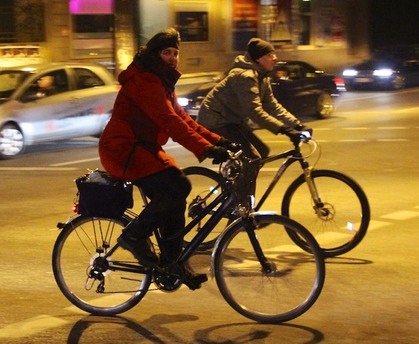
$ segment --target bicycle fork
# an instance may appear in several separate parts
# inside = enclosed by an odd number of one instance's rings
[[[276,271],[276,267],[274,263],[268,261],[264,254],[257,237],[255,230],[257,227],[254,217],[250,216],[242,218],[242,222],[250,241],[254,251],[260,263],[262,268],[262,272],[266,274],[270,274]]]
[[[304,178],[307,185],[309,189],[310,194],[314,204],[313,208],[318,217],[322,219],[327,219],[331,214],[330,212],[320,198],[317,188],[312,177],[312,172],[313,168],[307,165],[303,165],[304,174]]]

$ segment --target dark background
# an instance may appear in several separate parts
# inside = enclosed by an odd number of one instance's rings
[[[380,48],[384,46],[404,44],[419,44],[419,0],[370,0],[370,12],[371,17],[370,30],[370,44],[373,49]]]

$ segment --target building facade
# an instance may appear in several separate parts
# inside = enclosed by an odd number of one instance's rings
[[[368,1],[362,0],[2,0],[0,6],[0,68],[7,65],[33,61],[59,62],[64,61],[88,61],[101,63],[118,73],[130,63],[136,50],[158,31],[170,26],[176,27],[180,32],[182,40],[180,69],[184,73],[199,73],[225,70],[230,66],[234,57],[245,50],[248,39],[258,36],[271,42],[277,50],[279,58],[304,60],[320,68],[335,72],[343,66],[367,57],[369,53],[368,34]]]

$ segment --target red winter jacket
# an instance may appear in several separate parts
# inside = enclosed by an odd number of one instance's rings
[[[158,76],[143,70],[132,62],[120,75],[118,79],[122,87],[119,92],[114,105],[112,116],[99,140],[99,154],[102,165],[113,177],[128,181],[132,181],[171,167],[178,167],[173,158],[166,153],[162,147],[170,138],[190,151],[201,161],[205,150],[219,141],[220,136],[211,132],[197,123],[185,113],[182,107],[178,104],[174,93],[169,94]]]

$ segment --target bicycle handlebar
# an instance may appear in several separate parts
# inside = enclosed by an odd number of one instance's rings
[[[300,136],[301,140],[302,141],[306,143],[307,142],[312,139],[312,135],[311,135],[310,131],[303,131]]]

